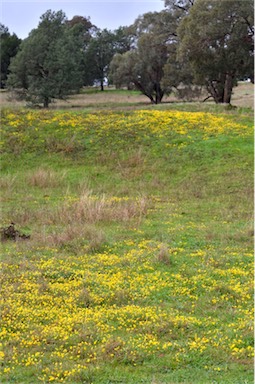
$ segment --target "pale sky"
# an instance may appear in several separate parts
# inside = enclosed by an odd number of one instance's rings
[[[53,11],[63,10],[69,20],[76,15],[87,17],[89,16],[92,23],[101,29],[106,28],[112,30],[116,29],[120,26],[128,26],[132,24],[138,16],[148,12],[160,11],[164,9],[164,0],[106,0],[97,1],[87,0],[76,0],[73,2],[65,0],[55,0],[49,1],[29,0],[25,1],[19,0],[1,0],[0,22],[7,26],[11,34],[14,33],[20,38],[25,39],[31,30],[37,27],[40,20],[40,16],[49,9]]]

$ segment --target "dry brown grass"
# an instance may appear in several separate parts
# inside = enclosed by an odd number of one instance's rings
[[[78,304],[79,306],[88,308],[89,307],[92,305],[93,305],[93,300],[88,289],[84,287],[81,292],[78,298]]]
[[[52,188],[57,187],[61,185],[65,177],[66,173],[62,172],[61,174],[54,171],[50,169],[43,168],[39,168],[31,172],[30,172],[26,178],[27,184],[32,187],[47,188]]]
[[[123,349],[123,342],[120,338],[116,339],[113,338],[109,340],[108,341],[105,345],[105,350],[104,352],[106,360],[108,358],[112,359],[110,358],[114,357],[118,362],[119,359],[119,361],[123,360],[125,353],[125,352]]]
[[[101,248],[106,240],[104,232],[98,228],[97,224],[101,222],[108,223],[116,222],[127,223],[135,221],[136,225],[139,225],[142,219],[146,214],[151,205],[150,200],[144,196],[134,199],[121,199],[110,197],[93,195],[90,190],[85,190],[75,199],[67,199],[59,205],[42,207],[28,210],[25,205],[21,205],[12,210],[9,215],[19,228],[31,227],[31,240],[20,245],[21,247],[32,246],[53,246],[62,247],[68,245],[74,249],[82,247],[89,251],[95,251]]]
[[[95,108],[96,107],[105,107],[109,106],[111,108],[118,107],[118,105],[134,106],[135,103],[137,106],[146,104],[150,105],[149,99],[143,95],[128,93],[119,93],[112,91],[102,92],[87,94],[81,94],[70,96],[67,101],[59,100],[51,104],[50,108],[64,109],[68,108],[77,109],[87,107]],[[239,107],[245,107],[254,108],[254,84],[247,82],[239,82],[239,85],[233,89],[232,104]],[[3,90],[0,94],[0,107],[9,107],[16,108],[25,106],[27,102],[15,100],[12,94]],[[173,95],[163,97],[163,102],[182,102]],[[202,95],[201,101],[205,98]]]
[[[50,246],[59,247],[70,246],[72,249],[74,251],[82,247],[86,249],[86,251],[94,251],[99,250],[101,246],[105,243],[106,239],[104,232],[91,225],[86,225],[82,226],[78,225],[73,225],[69,224],[63,228],[59,227],[52,230],[51,233],[47,233],[46,230],[44,232],[36,233],[32,238],[33,243],[37,245],[44,246]]]
[[[248,82],[240,82],[237,87],[234,88],[231,103],[236,106],[239,107],[251,108],[254,109],[254,86],[252,83]]]
[[[159,250],[157,254],[156,255],[156,261],[160,263],[161,264],[170,265],[171,263],[169,252],[169,249],[167,245],[165,244],[161,244],[159,248]]]
[[[149,200],[146,197],[142,196],[136,199],[118,199],[104,196],[106,195],[99,196],[93,195],[91,191],[84,190],[74,203],[65,203],[55,212],[51,218],[52,222],[61,223],[94,223],[102,221],[107,222],[115,221],[122,222],[126,222],[135,218],[139,221],[146,214],[150,204]]]
[[[120,173],[121,177],[127,180],[142,177],[143,173],[145,169],[144,162],[144,158],[140,157],[138,153],[130,157],[126,160],[118,160],[116,166],[115,165],[116,170]]]
[[[137,103],[139,104],[150,103],[148,98],[146,96],[137,94],[121,94],[113,92],[107,91],[109,92],[101,92],[89,94],[79,94],[71,96],[66,100],[57,100],[53,102],[50,106],[50,108],[64,109],[69,108],[75,109],[76,108],[89,107],[98,105],[98,106],[107,104],[111,105],[120,104],[129,104]],[[26,101],[19,101],[15,100],[14,95],[6,91],[2,91],[0,94],[0,107],[26,107]]]
[[[93,225],[72,225],[70,224],[63,227],[60,226],[50,227],[43,225],[34,228],[34,229],[29,240],[16,241],[16,249],[22,251],[33,248],[44,247],[51,247],[61,249],[67,249],[74,254],[78,254],[81,250],[82,253],[87,252],[99,252],[107,240],[104,232],[100,229]]]
[[[73,202],[66,201],[56,207],[42,207],[36,210],[34,209],[27,210],[24,205],[18,207],[12,211],[12,215],[13,221],[23,226],[33,223],[39,223],[42,225],[92,224],[99,222],[111,222],[115,221],[122,222],[127,222],[133,219],[136,219],[138,223],[146,214],[148,210],[152,205],[151,201],[146,196],[142,196],[134,199],[128,199],[108,198],[104,195],[100,196],[93,195],[90,191],[85,191]]]
[[[16,181],[16,176],[11,175],[9,174],[5,174],[7,175],[2,175],[0,179],[0,187],[1,191],[4,190],[12,190],[14,188]]]

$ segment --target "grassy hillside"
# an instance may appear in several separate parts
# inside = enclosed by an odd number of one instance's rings
[[[147,110],[87,113],[83,111],[38,111],[5,109],[2,114],[2,151],[1,172],[2,226],[6,228],[12,221],[20,232],[32,235],[28,240],[2,242],[2,295],[3,383],[94,383],[161,384],[165,383],[230,384],[253,383],[253,230],[253,118],[239,113],[217,114],[202,112]]]

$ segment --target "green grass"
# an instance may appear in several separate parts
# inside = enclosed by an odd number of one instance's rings
[[[136,96],[141,94],[140,91],[134,90],[120,89],[116,89],[112,87],[105,86],[104,89],[103,93],[107,94],[105,95],[114,94],[122,96],[120,95]],[[100,87],[85,87],[85,88],[81,90],[81,94],[102,94]]]
[[[185,112],[181,103],[178,111],[165,110],[164,106],[133,111],[58,111],[2,110],[1,206],[3,227],[13,221],[21,232],[32,235],[30,241],[2,242],[3,383],[90,383],[161,384],[165,383],[230,384],[253,383],[253,299],[253,120],[250,114],[234,110],[223,113]]]

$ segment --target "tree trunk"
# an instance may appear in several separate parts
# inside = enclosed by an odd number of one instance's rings
[[[156,105],[157,104],[161,103],[161,101],[163,97],[164,93],[162,90],[159,82],[155,82],[153,88],[153,90],[152,94],[156,96],[153,97],[153,101]]]
[[[164,93],[161,88],[160,86],[161,85],[157,83],[155,89],[156,87],[156,93],[155,102],[156,104],[161,103]]]
[[[232,94],[233,84],[233,79],[232,75],[227,73],[225,77],[224,92],[223,102],[229,104],[230,104]]]
[[[231,74],[227,73],[221,77],[219,81],[208,81],[207,85],[207,89],[208,91],[211,95],[216,103],[225,103],[230,104],[232,94],[233,84],[233,77]]]
[[[224,82],[222,85],[222,81],[208,81],[207,85],[207,89],[213,98],[216,104],[223,103],[224,97]]]
[[[49,106],[49,98],[48,97],[44,97],[43,104],[43,108],[48,108]]]
[[[104,91],[104,79],[101,79],[100,82],[100,87],[101,91]]]
[[[210,94],[213,98],[216,104],[218,104],[220,102],[218,93],[213,81],[208,81],[207,85],[207,89]]]
[[[139,81],[134,81],[135,87],[139,90],[152,101],[150,102],[154,104],[156,103],[152,95],[146,91],[142,85]]]

